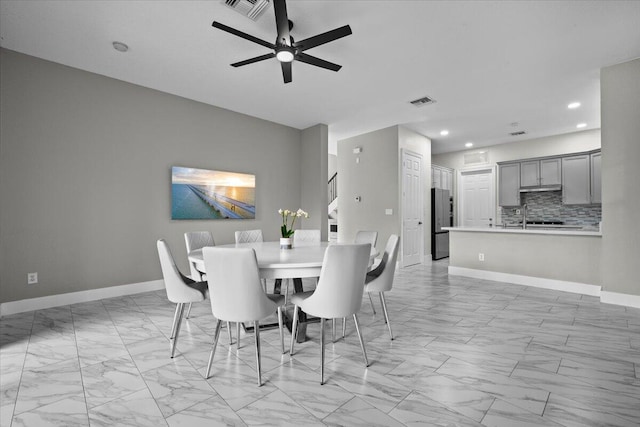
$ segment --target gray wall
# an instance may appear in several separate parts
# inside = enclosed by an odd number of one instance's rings
[[[399,214],[398,136],[397,127],[395,126],[339,141],[338,146],[338,241],[353,241],[358,230],[371,230],[378,231],[377,249],[381,254],[388,237],[392,234],[400,235]],[[385,216],[385,209],[393,209],[394,216]],[[358,146],[362,148],[361,154],[354,154],[353,149]],[[361,196],[361,202],[354,201],[356,196]],[[356,158],[361,160],[356,164]]]
[[[604,291],[635,295],[640,295],[640,283],[637,265],[640,258],[640,193],[638,186],[640,179],[640,59],[602,69],[601,76],[602,158],[603,243],[603,255],[602,266]]]
[[[181,269],[188,272],[183,232],[193,230],[212,230],[218,243],[232,243],[234,230],[261,228],[267,240],[279,237],[280,218],[276,213],[279,208],[301,206],[302,184],[300,163],[301,159],[301,131],[284,126],[5,50],[0,51],[0,149],[0,302],[161,279],[155,244],[157,238],[167,238]],[[170,169],[172,164],[256,174],[256,220],[174,221],[170,219]],[[27,286],[27,272],[39,272],[39,284]],[[310,214],[319,218],[320,211]]]
[[[378,230],[377,250],[382,254],[388,238],[392,233],[401,236],[401,177],[400,158],[402,149],[407,149],[423,155],[425,201],[424,254],[430,254],[430,207],[430,171],[430,165],[431,141],[427,138],[397,125],[387,128],[339,141],[338,146],[338,192],[339,196],[338,221],[338,240],[343,241],[352,241],[358,230]],[[358,154],[353,153],[354,147],[362,147],[362,152]],[[385,209],[393,209],[393,215],[385,215]],[[356,196],[361,196],[361,202],[354,201]]]
[[[320,229],[322,241],[328,241],[328,214],[327,210],[328,202],[327,179],[328,169],[328,127],[322,123],[302,131],[301,140],[301,148],[300,175],[302,180],[301,197],[301,206],[304,211],[317,213],[302,221],[296,228],[313,229]]]

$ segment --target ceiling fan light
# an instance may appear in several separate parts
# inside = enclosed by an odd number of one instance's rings
[[[294,54],[293,49],[287,46],[282,46],[284,47],[280,47],[276,53],[276,57],[278,61],[283,62],[292,62],[294,59]]]

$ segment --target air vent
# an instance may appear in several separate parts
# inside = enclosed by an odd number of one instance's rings
[[[526,134],[526,132],[524,131],[518,131],[514,132],[511,132],[510,135],[513,136],[518,136]]]
[[[231,8],[256,22],[260,16],[267,10],[271,0],[222,0],[226,5]]]
[[[411,101],[410,103],[417,107],[420,107],[425,105],[432,104],[436,102],[435,100],[427,96]]]

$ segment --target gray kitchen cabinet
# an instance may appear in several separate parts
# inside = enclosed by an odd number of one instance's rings
[[[601,152],[595,152],[590,155],[591,168],[590,166],[591,174],[591,204],[602,204],[601,193]]]
[[[561,158],[550,158],[547,159],[524,161],[520,163],[520,177],[521,181],[520,185],[523,188],[559,185],[561,184]]]
[[[561,158],[551,158],[549,159],[544,159],[540,160],[540,185],[543,186],[561,185],[562,180],[561,167]]]
[[[518,163],[499,164],[499,192],[498,197],[500,206],[520,206],[520,180],[521,174],[520,170],[521,164]]]
[[[562,157],[562,203],[568,205],[591,204],[590,177],[590,167],[591,161],[589,153],[579,155]]]
[[[520,163],[520,187],[536,187],[540,185],[540,163],[537,159],[532,161],[525,161]]]

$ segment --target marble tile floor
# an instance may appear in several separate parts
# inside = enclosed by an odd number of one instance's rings
[[[263,387],[256,387],[254,336],[241,334],[241,348],[229,344],[226,331],[222,333],[210,380],[204,378],[215,323],[208,302],[195,305],[182,329],[176,358],[170,360],[168,339],[174,307],[160,291],[12,315],[0,319],[0,426],[215,426],[219,425],[364,426],[640,426],[640,310],[604,304],[594,297],[447,275],[447,260],[398,270],[393,289],[386,297],[396,340],[390,341],[377,298],[375,315],[365,296],[359,317],[371,365],[365,369],[353,322],[348,322],[347,337],[327,345],[325,385],[319,385],[319,324],[309,326],[310,341],[296,345],[294,357],[279,354],[278,330],[262,331]]]

